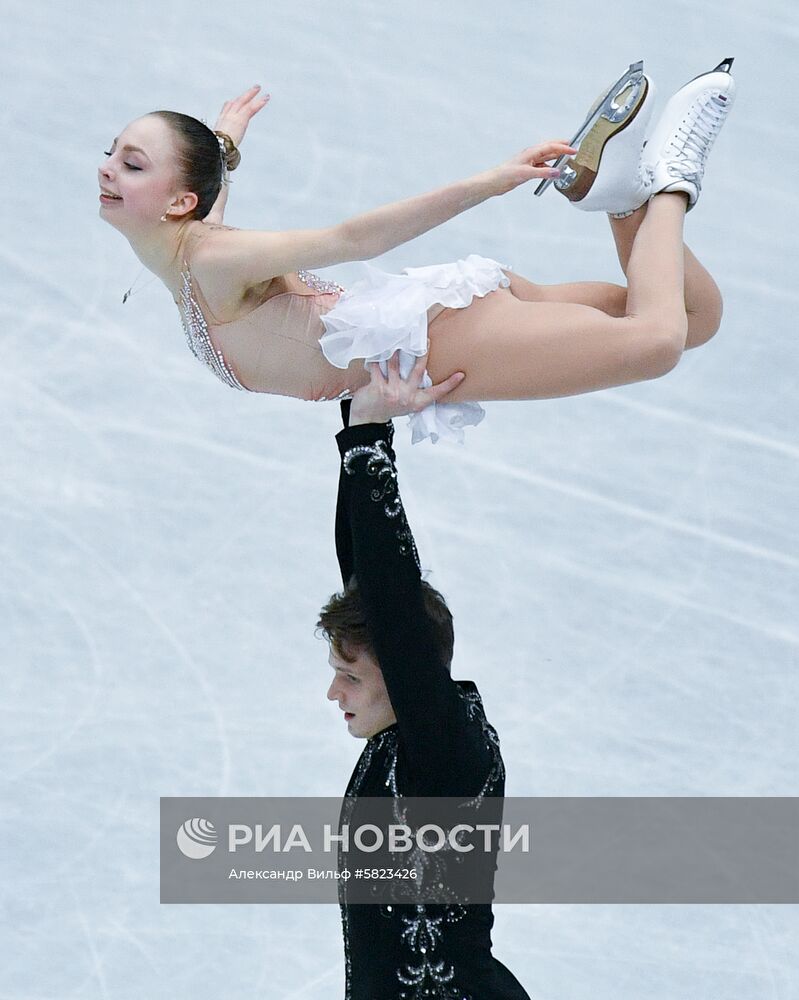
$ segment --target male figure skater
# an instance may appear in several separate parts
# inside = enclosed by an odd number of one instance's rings
[[[504,768],[496,732],[486,719],[479,693],[472,681],[453,681],[449,669],[453,646],[452,618],[442,596],[422,580],[416,546],[399,496],[391,417],[417,410],[442,397],[460,382],[460,372],[428,390],[419,389],[426,359],[422,356],[406,379],[401,378],[396,353],[383,376],[378,364],[370,365],[371,382],[341,404],[344,427],[336,436],[341,459],[336,520],[336,546],[345,592],[333,596],[321,612],[318,624],[330,645],[329,662],[335,673],[326,697],[338,702],[351,735],[368,740],[347,787],[346,798],[392,796],[477,798],[504,795]],[[352,904],[342,901],[347,1000],[530,1000],[519,982],[491,953],[492,905],[412,904]]]

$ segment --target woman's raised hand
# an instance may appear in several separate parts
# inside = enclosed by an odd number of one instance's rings
[[[578,150],[570,145],[564,140],[549,140],[521,151],[505,163],[497,167],[492,171],[498,186],[497,194],[503,194],[530,180],[560,176],[560,171],[549,166],[550,162],[562,156],[576,154]]]
[[[460,384],[464,377],[463,372],[456,372],[442,382],[424,389],[420,387],[427,363],[427,354],[419,357],[406,378],[400,376],[399,351],[395,351],[387,363],[387,373],[384,377],[378,362],[367,363],[371,381],[360,388],[353,394],[349,418],[349,425],[385,422],[393,417],[420,411],[434,402],[440,401]]]
[[[254,116],[266,106],[270,99],[270,94],[260,95],[260,85],[255,85],[238,97],[224,103],[213,130],[223,132],[230,136],[237,148],[243,139],[250,121]]]

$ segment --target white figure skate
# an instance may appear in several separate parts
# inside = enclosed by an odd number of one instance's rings
[[[629,214],[648,200],[651,188],[650,180],[640,173],[641,157],[647,128],[654,108],[654,83],[643,72],[643,61],[632,64],[626,74],[598,98],[571,144],[578,147],[578,154],[556,161],[561,168],[561,175],[553,184],[575,207],[585,211],[601,211],[613,214]],[[538,185],[537,195],[545,189],[544,185]]]
[[[698,76],[680,89],[667,103],[644,149],[642,156],[642,171],[650,184],[652,195],[663,192],[682,191],[689,195],[688,211],[693,208],[699,196],[707,157],[721,129],[734,102],[735,84],[729,72],[734,58],[727,58],[711,71]]]

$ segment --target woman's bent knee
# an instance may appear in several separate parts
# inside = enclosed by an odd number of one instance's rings
[[[685,335],[684,328],[681,336],[679,330],[670,330],[666,328],[653,333],[645,349],[646,379],[652,379],[662,377],[674,369],[681,359],[685,346]]]
[[[689,314],[689,327],[686,347],[691,348],[702,346],[714,337],[720,328],[722,316],[722,310],[720,306],[717,310],[698,312]]]

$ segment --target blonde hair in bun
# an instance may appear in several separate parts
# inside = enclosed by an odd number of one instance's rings
[[[241,155],[239,150],[229,135],[219,131],[214,131],[219,143],[224,166],[226,171],[232,171],[236,169],[241,161]]]

